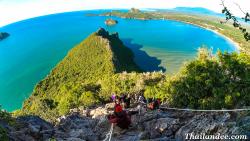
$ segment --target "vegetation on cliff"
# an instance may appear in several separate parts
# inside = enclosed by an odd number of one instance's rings
[[[160,83],[147,88],[145,92],[147,96],[156,97],[154,96],[164,99],[173,107],[188,108],[202,109],[241,108],[245,106],[250,106],[250,56],[242,53],[239,54],[235,53],[230,54],[218,52],[217,56],[213,56],[207,49],[200,49],[197,59],[188,63],[181,69],[180,73],[172,77],[166,79]]]
[[[59,115],[66,114],[69,110],[71,108],[79,106],[90,106],[96,103],[98,103],[104,100],[103,95],[99,94],[102,89],[100,85],[101,81],[108,79],[116,73],[119,73],[125,71],[130,72],[135,71],[139,72],[141,71],[133,61],[133,55],[132,51],[125,47],[120,39],[119,40],[118,34],[114,34],[110,35],[106,30],[100,28],[100,30],[92,34],[86,39],[70,51],[66,57],[53,69],[49,75],[36,86],[31,97],[25,101],[21,114],[31,114],[38,115],[46,119],[50,119]]]
[[[3,110],[2,109],[0,104],[0,137],[1,141],[8,141],[9,139],[9,137],[7,135],[7,131],[5,127],[1,125],[7,124],[8,125],[14,126],[16,122],[14,118],[13,118],[11,114]]]

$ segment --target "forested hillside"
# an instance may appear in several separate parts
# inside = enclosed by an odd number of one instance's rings
[[[101,88],[99,81],[109,78],[116,73],[122,72],[141,71],[133,61],[133,53],[127,48],[123,45],[117,34],[112,34],[111,36],[108,32],[101,28],[96,32],[92,34],[86,39],[78,45],[71,50],[68,54],[51,72],[44,80],[37,84],[31,97],[25,101],[22,111],[23,114],[30,114],[39,115],[47,119],[50,119],[50,117],[56,117],[59,115],[66,114],[69,110],[71,108],[78,106],[90,106],[93,104],[100,102],[104,100],[99,94]]]

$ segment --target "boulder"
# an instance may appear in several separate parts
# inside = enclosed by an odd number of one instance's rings
[[[93,118],[97,118],[104,115],[108,115],[110,113],[107,109],[102,107],[99,107],[95,109],[90,111],[90,116]]]
[[[240,128],[236,127],[236,123],[234,122],[229,121],[230,117],[230,114],[228,113],[224,113],[220,114],[216,113],[212,113],[206,114],[208,113],[201,113],[203,114],[196,115],[186,124],[179,129],[175,135],[175,138],[178,140],[185,140],[185,138],[188,133],[212,135],[223,134],[229,135],[232,134],[237,134],[239,133],[239,129]]]
[[[23,117],[18,117],[17,120],[16,120],[19,126],[20,127],[15,129],[17,130],[13,130],[9,132],[9,136],[14,140],[28,140],[32,141],[39,140],[45,140],[51,138],[54,134],[54,128],[52,124],[44,120],[37,116],[21,116]]]

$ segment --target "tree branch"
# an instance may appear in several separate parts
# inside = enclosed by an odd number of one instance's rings
[[[223,7],[222,13],[225,14],[226,18],[226,21],[225,22],[221,21],[219,22],[222,24],[226,23],[230,20],[234,21],[233,22],[233,26],[238,29],[243,33],[244,37],[247,40],[245,41],[249,41],[250,39],[250,33],[246,31],[246,28],[242,27],[242,26],[238,20],[237,21],[237,17],[232,14],[225,5],[224,0],[221,0],[221,4],[224,8]],[[245,17],[241,19],[244,19],[246,23],[247,22],[250,21],[250,14],[248,12],[244,12],[239,5],[240,4],[235,3],[239,8],[241,11],[242,12],[245,14]]]

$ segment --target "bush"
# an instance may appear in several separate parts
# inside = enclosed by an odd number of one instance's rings
[[[0,120],[5,122],[11,125],[14,125],[15,123],[15,121],[11,114],[7,112],[2,109],[1,108],[1,104],[0,106]]]
[[[250,89],[250,58],[248,55],[241,53],[240,54],[234,53],[224,53],[218,52],[217,57],[211,56],[208,50],[201,49],[198,55],[199,57],[195,60],[185,65],[181,71],[177,76],[173,77],[169,81],[167,85],[165,85],[166,89],[163,94],[170,94],[171,103],[173,106],[194,108],[209,109],[234,108],[245,106],[250,106],[250,95],[249,97]]]
[[[86,107],[92,106],[93,105],[97,103],[99,103],[99,97],[93,93],[89,91],[88,92],[84,92],[79,99],[79,102],[80,104],[85,106]]]
[[[58,108],[59,114],[64,115],[62,114],[67,114],[71,108],[73,108],[77,106],[78,104],[78,98],[76,94],[70,92],[66,92],[68,93],[65,93],[63,97],[61,97],[57,108]]]
[[[9,139],[7,135],[7,131],[2,127],[0,125],[0,137],[1,141],[9,141]]]

